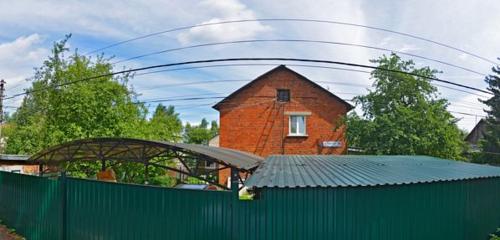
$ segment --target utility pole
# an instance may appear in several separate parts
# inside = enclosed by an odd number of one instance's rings
[[[4,143],[2,135],[2,131],[4,118],[4,109],[3,102],[5,95],[4,96],[5,86],[5,81],[6,80],[2,79],[0,81],[0,153],[3,153],[3,147]]]

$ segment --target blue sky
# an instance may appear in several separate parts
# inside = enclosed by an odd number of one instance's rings
[[[166,1],[13,1],[0,0],[0,77],[7,81],[7,96],[20,92],[30,83],[25,81],[48,55],[53,42],[60,39],[67,33],[73,33],[69,45],[84,53],[112,43],[141,35],[181,26],[229,20],[265,18],[304,18],[339,21],[367,25],[415,34],[454,46],[494,60],[500,56],[500,14],[500,6],[497,1],[424,0],[414,1],[247,1],[236,0]],[[120,46],[104,50],[106,56],[115,56],[116,61],[153,51],[221,41],[260,39],[301,39],[346,42],[381,47],[441,60],[469,68],[482,73],[490,73],[492,64],[467,55],[422,41],[369,29],[328,24],[287,22],[250,22],[189,29],[166,34],[128,43]],[[370,64],[369,60],[388,52],[353,47],[308,43],[280,43],[266,42],[214,46],[176,51],[117,64],[115,69],[193,60],[232,57],[286,57],[309,58]],[[275,62],[265,62],[270,65],[219,67],[173,71],[136,76],[130,83],[140,95],[138,99],[173,98],[180,96],[225,96],[279,63]],[[372,81],[367,74],[325,69],[289,66],[343,98],[350,99],[356,94],[366,93]],[[194,101],[175,101],[167,103],[177,106],[183,120],[195,123],[205,117],[210,120],[218,120],[218,113],[210,107],[217,99]],[[486,87],[482,76],[434,62],[414,58],[418,66],[428,65],[444,72],[437,77],[480,88]],[[477,101],[478,96],[439,87],[442,97],[452,102],[448,110],[479,115],[485,115],[481,109],[486,107]],[[480,117],[456,114],[461,128],[471,130]],[[5,102],[9,106],[18,106],[21,98]],[[207,82],[203,84],[174,85],[187,82]],[[210,83],[219,80],[241,80]],[[359,86],[349,86],[342,83],[354,84]]]

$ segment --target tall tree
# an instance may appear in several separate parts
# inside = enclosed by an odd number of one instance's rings
[[[484,134],[484,138],[480,144],[482,151],[480,158],[480,162],[495,164],[500,164],[500,65],[492,68],[493,73],[485,78],[486,83],[488,83],[488,90],[492,92],[493,96],[487,100],[482,102],[489,106],[491,109],[486,111],[488,115],[486,119],[486,125]]]
[[[182,123],[179,117],[179,114],[175,112],[174,106],[170,106],[166,107],[159,103],[156,108],[154,113],[152,117],[149,121],[148,134],[146,138],[154,140],[158,140],[176,142],[180,141],[182,138]]]
[[[112,66],[107,59],[100,57],[93,59],[80,55],[76,52],[67,57],[65,55],[69,50],[65,45],[70,36],[67,36],[64,40],[55,43],[50,57],[44,61],[43,65],[35,70],[35,75],[31,78],[32,84],[19,109],[14,113],[10,123],[15,126],[7,143],[7,153],[26,153],[30,154],[52,145],[79,138],[110,136],[136,136],[140,134],[140,126],[144,123],[146,111],[142,105],[134,103],[134,94],[127,86],[130,75],[126,74],[114,77],[102,77],[98,79],[86,81],[79,81],[73,84],[68,83],[78,80],[99,75],[112,73]]]
[[[428,67],[416,68],[413,61],[405,61],[395,54],[384,56],[370,62],[377,64],[380,69],[373,70],[370,77],[374,80],[373,89],[367,95],[355,97],[355,103],[361,105],[363,112],[363,117],[357,116],[354,112],[347,117],[348,139],[351,146],[364,149],[367,154],[393,154],[426,155],[455,159],[459,159],[464,145],[460,131],[456,125],[456,119],[446,110],[448,103],[445,99],[438,98],[437,90],[429,81],[427,77],[433,77],[438,71]],[[424,77],[418,77],[407,74],[382,70],[386,69],[414,73]]]
[[[184,142],[188,143],[201,144],[208,144],[209,140],[218,134],[218,129],[219,131],[218,125],[216,121],[212,121],[209,129],[209,124],[207,120],[203,118],[200,124],[196,126],[192,126],[191,124],[187,123],[184,129]]]

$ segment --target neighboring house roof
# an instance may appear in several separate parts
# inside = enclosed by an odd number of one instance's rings
[[[483,119],[481,119],[475,126],[467,136],[466,135],[465,141],[471,144],[476,145],[478,144],[479,140],[483,138],[484,136],[485,129],[486,125],[486,121]]]
[[[27,161],[29,157],[28,155],[23,155],[5,154],[0,154],[0,164],[28,164]]]
[[[209,146],[215,147],[219,147],[219,134],[217,134],[217,135],[210,139],[208,143]]]
[[[274,68],[267,72],[261,75],[252,81],[248,83],[231,94],[213,106],[214,109],[219,110],[222,103],[228,101],[245,89],[246,89],[252,86],[255,82],[260,80],[277,71],[284,70],[292,73],[297,76],[301,79],[308,82],[313,86],[325,92],[332,97],[346,106],[347,110],[348,111],[349,111],[354,108],[352,105],[347,102],[326,89],[322,87],[313,81],[283,65],[279,65],[279,66]]]
[[[500,177],[500,167],[474,164],[425,156],[398,156],[326,155],[273,155],[266,159],[246,182],[247,187],[266,188],[328,187],[367,186],[408,184],[458,180],[493,177]]]

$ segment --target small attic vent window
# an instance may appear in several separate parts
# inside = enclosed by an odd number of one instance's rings
[[[277,101],[280,102],[289,102],[290,100],[290,90],[288,89],[277,89]]]

